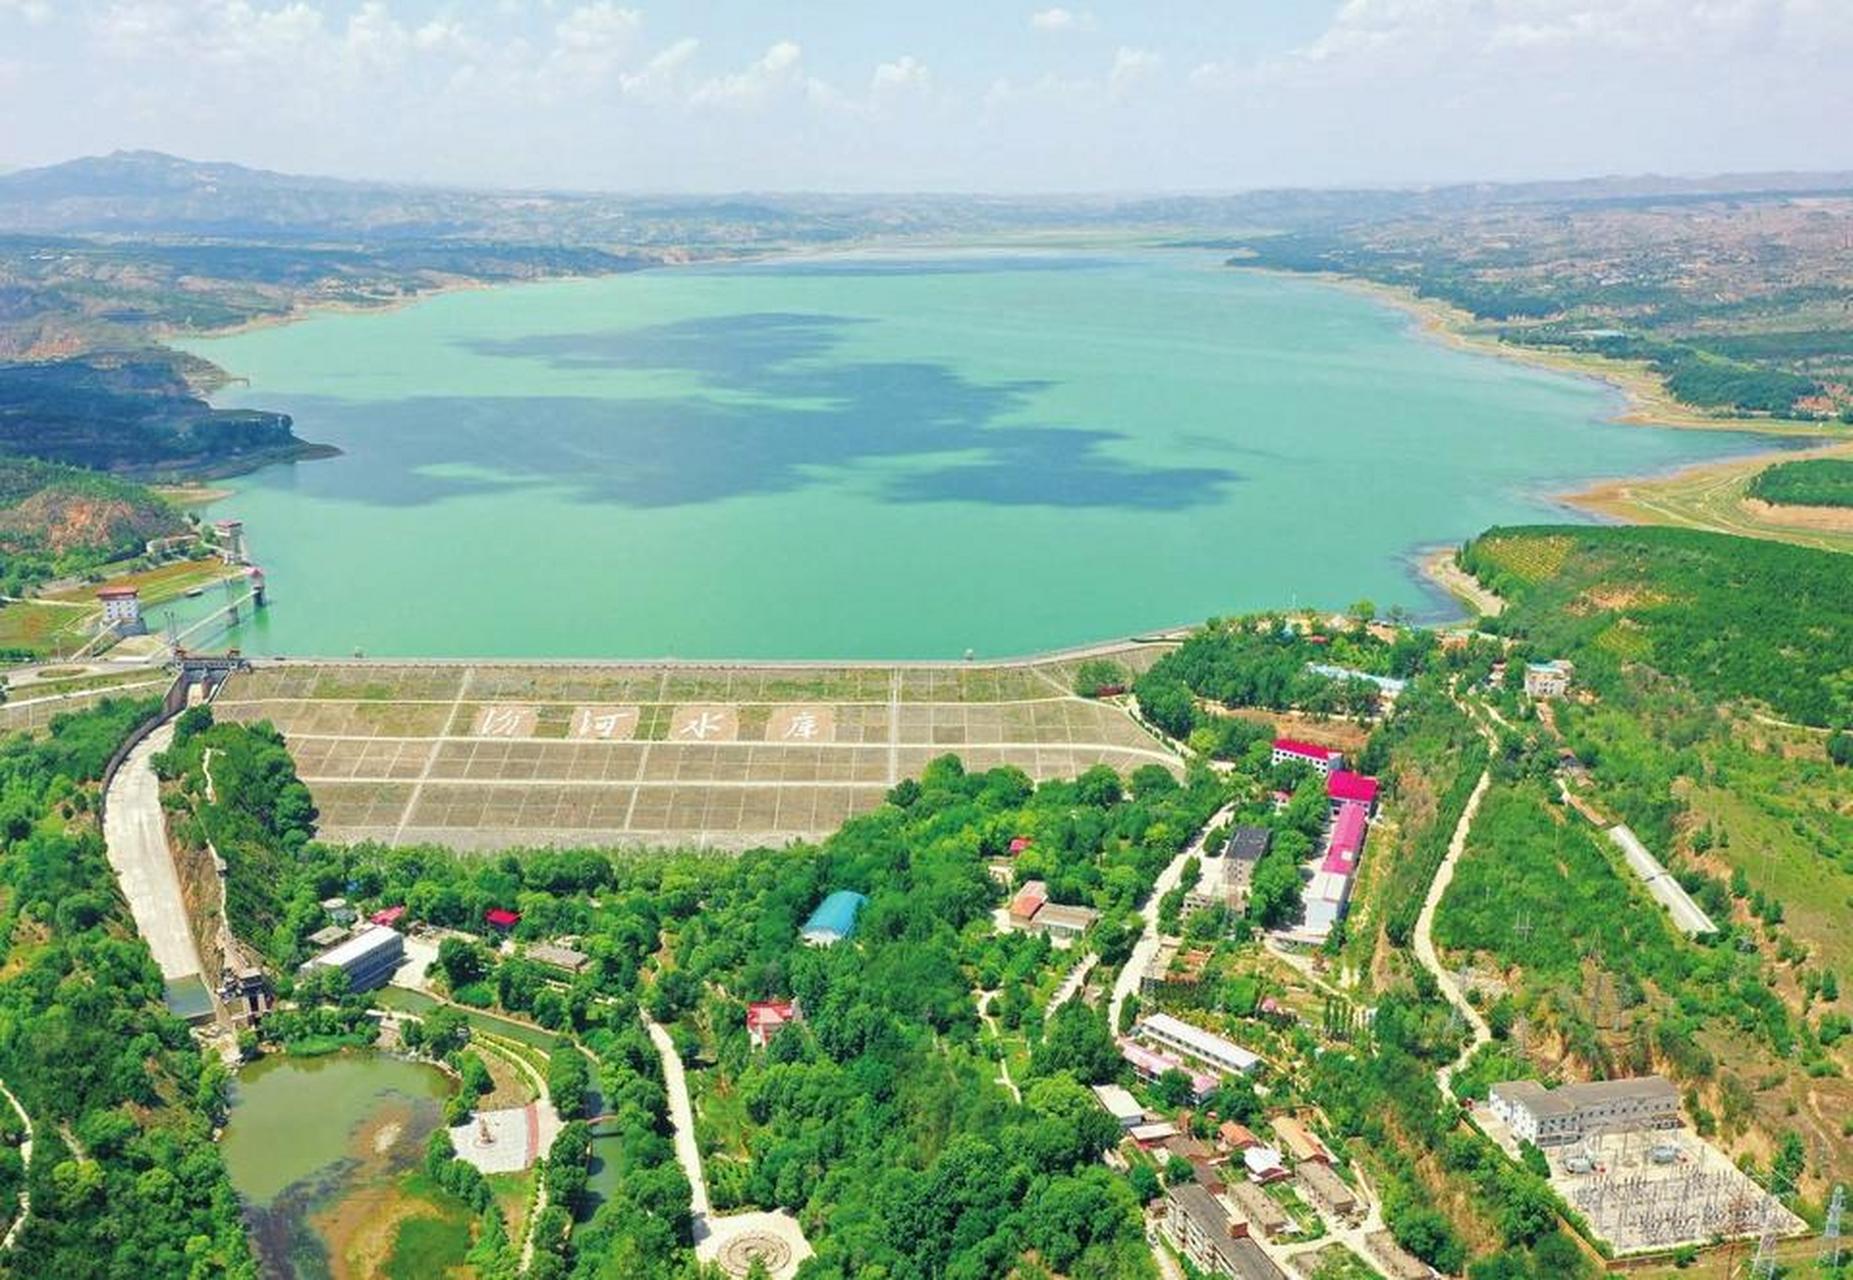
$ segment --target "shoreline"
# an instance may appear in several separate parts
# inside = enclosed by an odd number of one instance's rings
[[[1543,498],[1589,517],[1622,524],[1672,524],[1853,552],[1853,536],[1832,528],[1822,536],[1820,522],[1784,517],[1781,507],[1760,512],[1740,503],[1727,512],[1717,506],[1723,490],[1776,462],[1826,456],[1853,456],[1853,434],[1837,430],[1834,423],[1742,417],[1710,417],[1675,401],[1652,372],[1619,361],[1513,345],[1470,330],[1474,317],[1442,301],[1418,297],[1409,288],[1331,272],[1294,272],[1237,266],[1260,274],[1310,280],[1369,298],[1409,316],[1423,336],[1458,350],[1593,381],[1620,398],[1620,410],[1608,420],[1619,424],[1673,430],[1725,432],[1759,438],[1762,445],[1731,457],[1684,465],[1656,473],[1614,476],[1582,482],[1577,488],[1544,492]],[[1459,600],[1459,593],[1430,571],[1434,555],[1419,553],[1424,576]],[[1695,489],[1699,496],[1684,503],[1671,496]],[[1804,448],[1784,447],[1776,441],[1808,442]]]

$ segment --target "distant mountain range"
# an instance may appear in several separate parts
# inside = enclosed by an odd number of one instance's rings
[[[1853,191],[1853,173],[1777,173],[1687,178],[1640,176],[1511,184],[1467,184],[1399,189],[1272,190],[1220,195],[1007,197],[909,194],[666,196],[557,191],[478,191],[284,174],[227,163],[200,162],[151,151],[121,151],[0,175],[0,233],[163,235],[269,239],[316,238],[501,240],[531,243],[748,246],[773,242],[823,242],[866,236],[1061,225],[1110,225],[1165,227],[1299,226],[1454,213],[1501,205],[1651,202]]]

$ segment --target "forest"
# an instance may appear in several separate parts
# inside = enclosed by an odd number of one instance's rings
[[[1780,463],[1768,467],[1753,477],[1747,489],[1748,497],[1775,504],[1830,507],[1853,507],[1853,459],[1819,458]]]
[[[236,1200],[213,1142],[212,1126],[224,1117],[228,1077],[223,1067],[199,1054],[186,1027],[165,1011],[161,976],[114,888],[96,819],[97,783],[117,745],[153,711],[153,703],[107,699],[94,709],[54,720],[49,738],[12,737],[0,746],[0,886],[0,935],[6,949],[0,979],[0,1075],[35,1122],[31,1216],[11,1254],[0,1255],[0,1274],[28,1277],[76,1276],[137,1280],[153,1276],[251,1278],[256,1275]],[[12,1213],[20,1174],[18,1149],[0,1145],[0,1204]]]
[[[33,363],[0,364],[0,451],[71,465],[146,476],[223,474],[263,461],[308,455],[308,446],[294,435],[289,415],[250,410],[215,409],[193,392],[176,357],[157,350],[133,354],[99,354]]]
[[[1507,611],[1484,626],[1525,643],[1540,657],[1571,657],[1581,680],[1600,691],[1618,686],[1624,666],[1637,662],[1684,681],[1711,699],[1749,699],[1767,706],[1778,716],[1819,728],[1853,721],[1853,685],[1848,680],[1846,655],[1853,650],[1853,576],[1843,555],[1784,544],[1677,528],[1539,526],[1491,529],[1465,545],[1459,556],[1462,566],[1511,603]]]

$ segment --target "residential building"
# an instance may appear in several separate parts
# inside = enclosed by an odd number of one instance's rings
[[[1364,1242],[1371,1261],[1393,1280],[1432,1280],[1437,1274],[1434,1269],[1404,1250],[1387,1229],[1367,1234]]]
[[[370,918],[371,923],[389,926],[396,926],[406,913],[407,909],[406,905],[396,905],[376,911]]]
[[[397,931],[381,926],[371,926],[306,962],[298,970],[304,977],[325,969],[339,969],[347,975],[350,990],[358,992],[371,990],[385,984],[404,958],[404,939]]]
[[[590,967],[592,959],[587,953],[555,943],[537,943],[527,948],[525,956],[538,963],[576,976]]]
[[[1118,1085],[1093,1085],[1092,1090],[1100,1104],[1125,1129],[1130,1130],[1144,1123],[1145,1115],[1143,1108],[1129,1091]]]
[[[1489,1090],[1489,1109],[1509,1127],[1516,1139],[1544,1148],[1574,1143],[1597,1133],[1676,1128],[1682,1124],[1678,1089],[1662,1076],[1650,1076],[1565,1085],[1553,1090],[1531,1080],[1496,1083]]]
[[[1294,1224],[1286,1209],[1262,1188],[1251,1182],[1236,1180],[1227,1185],[1225,1193],[1238,1212],[1248,1223],[1254,1232],[1271,1241],[1292,1229]]]
[[[1207,857],[1200,862],[1198,881],[1187,890],[1182,906],[1182,914],[1185,918],[1212,907],[1221,907],[1238,911],[1245,902],[1254,864],[1240,863],[1228,857]]]
[[[1329,1162],[1331,1157],[1324,1146],[1305,1124],[1293,1117],[1284,1115],[1275,1118],[1271,1124],[1277,1138],[1296,1162]]]
[[[1365,1207],[1357,1193],[1326,1164],[1314,1160],[1301,1163],[1296,1172],[1300,1183],[1315,1203],[1325,1211],[1347,1222],[1353,1222],[1363,1215]]]
[[[1169,1014],[1155,1012],[1139,1022],[1136,1032],[1142,1039],[1197,1061],[1215,1071],[1224,1073],[1251,1074],[1262,1062],[1259,1056],[1227,1039],[1187,1023]]]
[[[1290,763],[1302,764],[1328,775],[1333,769],[1343,767],[1343,753],[1334,749],[1305,741],[1282,737],[1274,740],[1271,761],[1275,765]]]
[[[310,944],[319,949],[330,948],[350,936],[348,929],[339,925],[329,925],[310,934],[307,939]]]
[[[762,1001],[749,1003],[746,1013],[746,1028],[752,1045],[758,1049],[765,1049],[774,1037],[788,1024],[802,1020],[801,1009],[796,1001]]]
[[[1008,906],[1008,915],[1013,926],[1027,929],[1038,912],[1047,904],[1048,896],[1046,882],[1039,880],[1030,880],[1021,885]]]
[[[1214,953],[1210,948],[1182,949],[1177,941],[1167,940],[1160,945],[1140,977],[1140,994],[1147,997],[1166,991],[1174,993],[1199,987]]]
[[[484,920],[492,930],[505,933],[514,929],[519,923],[521,918],[519,913],[505,908],[495,907],[484,911]]]
[[[1237,1226],[1226,1209],[1208,1189],[1193,1182],[1166,1188],[1162,1223],[1165,1236],[1192,1265],[1207,1275],[1233,1277],[1237,1280],[1284,1280],[1284,1275],[1251,1240],[1236,1237]]]
[[[1320,870],[1347,875],[1355,874],[1367,830],[1366,809],[1360,804],[1345,803],[1341,805],[1330,826],[1325,857]]]
[[[1224,847],[1224,856],[1234,861],[1248,864],[1251,868],[1264,856],[1271,846],[1272,828],[1250,825],[1240,825],[1235,828]]]
[[[1262,1145],[1248,1148],[1242,1153],[1244,1167],[1250,1180],[1257,1183],[1266,1184],[1287,1179],[1291,1176],[1280,1151],[1275,1148]]]
[[[1262,1144],[1260,1138],[1244,1125],[1231,1121],[1224,1121],[1218,1128],[1218,1144],[1228,1151],[1239,1151]]]
[[[142,634],[145,629],[142,618],[138,590],[133,587],[119,586],[107,587],[98,589],[96,595],[102,609],[101,625],[104,630],[113,630],[122,635]]]
[[[1056,942],[1071,941],[1079,937],[1098,920],[1100,913],[1092,907],[1047,903],[1036,913],[1029,926],[1032,931],[1043,932]]]
[[[1345,804],[1359,804],[1365,807],[1366,816],[1375,809],[1381,784],[1376,777],[1337,768],[1327,776],[1327,793],[1335,815]]]
[[[332,897],[321,901],[320,905],[333,923],[340,925],[352,925],[358,918],[358,914],[344,897]]]
[[[1192,1070],[1180,1057],[1150,1048],[1130,1039],[1122,1039],[1118,1042],[1122,1059],[1132,1066],[1139,1079],[1150,1082],[1171,1070],[1182,1071],[1189,1081],[1193,1100],[1198,1102],[1216,1090],[1220,1079],[1212,1073]]]
[[[1178,1131],[1176,1125],[1166,1119],[1139,1124],[1128,1130],[1128,1135],[1143,1149],[1148,1151],[1162,1146],[1164,1142],[1177,1135]]]
[[[800,936],[808,946],[829,946],[853,936],[860,912],[867,902],[865,895],[850,890],[838,890],[828,895],[812,914],[801,929]]]
[[[1560,659],[1542,663],[1528,663],[1524,677],[1524,690],[1527,696],[1537,699],[1550,699],[1561,698],[1567,695],[1574,676],[1574,664]]]

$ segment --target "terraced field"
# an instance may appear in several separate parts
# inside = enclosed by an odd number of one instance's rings
[[[888,788],[949,751],[975,770],[1011,763],[1038,780],[1070,776],[1101,762],[1125,772],[1151,762],[1181,772],[1179,761],[1118,705],[1072,695],[1072,657],[1018,664],[802,666],[270,663],[232,677],[214,703],[219,718],[271,722],[281,730],[318,805],[325,839],[430,842],[477,850],[544,844],[696,844],[727,848],[821,835],[880,803]],[[1140,645],[1113,654],[1130,669],[1144,668],[1163,648]]]

